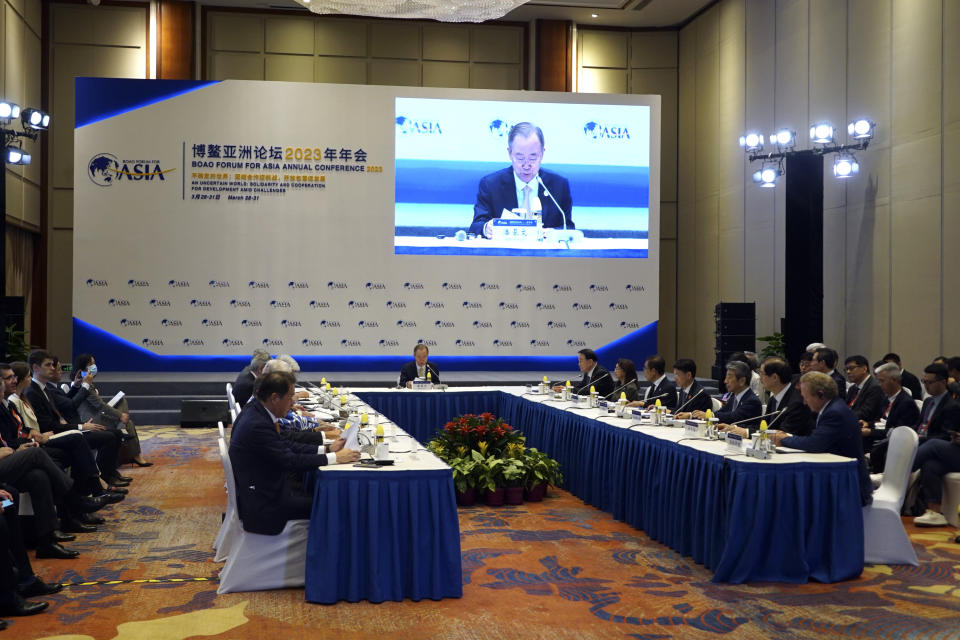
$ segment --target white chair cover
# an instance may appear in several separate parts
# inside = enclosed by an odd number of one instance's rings
[[[873,503],[863,508],[865,545],[865,562],[878,564],[905,564],[918,565],[917,556],[902,524],[900,513],[908,488],[911,471],[918,447],[918,435],[912,428],[903,426],[893,429],[889,437],[889,446],[881,486],[873,493]]]
[[[955,527],[960,528],[960,515],[958,515],[958,508],[960,508],[960,473],[954,472],[943,475],[942,486],[941,512],[946,518],[949,523]]]
[[[217,594],[287,588],[304,586],[307,535],[309,520],[289,520],[281,533],[275,536],[254,534],[243,530],[237,515],[235,481],[225,442],[221,439],[219,443],[227,484],[228,510],[236,524],[224,567],[220,574],[220,583]]]

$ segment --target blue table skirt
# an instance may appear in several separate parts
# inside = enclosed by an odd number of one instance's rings
[[[459,522],[450,469],[396,473],[388,471],[324,471],[315,473],[314,503],[307,543],[305,597],[308,602],[329,604],[344,600],[352,602],[367,600],[374,602],[462,597],[462,581]]]
[[[491,411],[524,432],[528,444],[558,459],[564,478],[564,488],[586,502],[643,531],[653,538],[713,570],[715,582],[777,581],[799,583],[809,580],[833,582],[857,577],[864,567],[863,529],[856,461],[832,463],[762,464],[708,453],[653,437],[640,431],[622,429],[560,409],[550,403],[539,404],[501,392],[449,392],[441,393],[364,393],[364,399],[425,443],[443,423],[462,413]]]

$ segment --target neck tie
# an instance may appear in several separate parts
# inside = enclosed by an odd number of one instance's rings
[[[14,420],[18,426],[18,437],[23,438],[28,438],[28,433],[24,426],[24,424],[17,411],[14,405],[12,403],[7,405],[7,407]]]
[[[423,378],[425,377],[425,367],[421,366],[418,366],[418,377]]]
[[[924,412],[924,416],[918,430],[918,435],[924,438],[927,434],[929,426],[934,410],[935,400],[931,399],[928,404]]]
[[[730,410],[732,411],[736,410],[738,402],[737,403],[737,398],[736,394],[732,394],[729,401],[730,406]]]
[[[895,396],[894,399],[888,400],[887,404],[883,412],[882,417],[884,420],[888,416],[894,400],[895,400]]]
[[[278,421],[274,421],[274,423],[275,429],[278,435],[281,434],[281,429]]]
[[[687,395],[686,391],[681,388],[678,394],[678,407],[682,406],[686,403]]]
[[[848,389],[847,396],[847,401],[848,407],[852,407],[856,400],[859,394],[860,387],[856,385]]]
[[[524,194],[522,207],[526,213],[525,218],[530,218],[532,213],[530,210],[531,204],[531,188],[528,184],[523,187],[523,194]]]
[[[767,406],[764,413],[774,413],[777,409],[777,401],[775,397],[771,396],[770,400],[768,401]]]

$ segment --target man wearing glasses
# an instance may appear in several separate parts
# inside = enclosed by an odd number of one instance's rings
[[[924,370],[922,382],[930,396],[924,402],[917,431],[921,442],[914,464],[913,470],[920,470],[920,481],[921,485],[920,500],[925,508],[924,513],[913,520],[916,526],[944,526],[949,524],[943,514],[929,507],[940,503],[942,479],[945,474],[960,471],[960,437],[956,431],[960,426],[960,405],[947,392],[948,371],[946,366],[941,364],[930,364]]]
[[[542,212],[542,223],[545,228],[575,228],[572,218],[572,201],[568,179],[540,167],[545,152],[543,131],[533,123],[523,122],[513,126],[508,135],[508,154],[511,166],[483,177],[480,181],[474,211],[474,217],[468,232],[491,239],[493,219],[500,218],[503,210],[523,209],[523,216],[530,219],[538,211]]]

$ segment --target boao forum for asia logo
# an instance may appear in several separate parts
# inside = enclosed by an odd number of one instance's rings
[[[87,170],[89,179],[96,185],[102,187],[109,187],[116,183],[125,183],[132,182],[140,184],[155,181],[165,182],[165,174],[175,170],[174,168],[164,168],[160,160],[128,159],[121,159],[110,153],[98,153],[92,157],[88,163]]]

